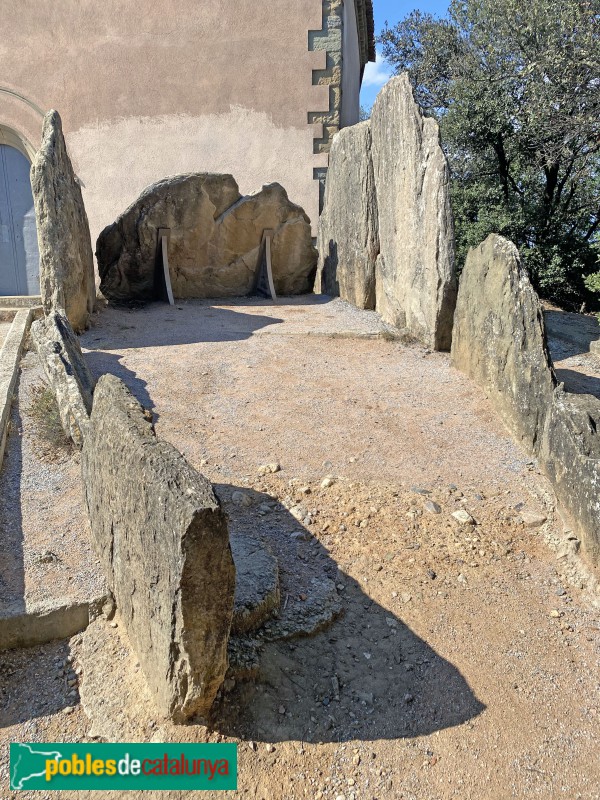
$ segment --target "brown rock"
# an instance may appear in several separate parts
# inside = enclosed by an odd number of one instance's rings
[[[55,310],[32,324],[31,331],[32,340],[49,383],[55,395],[63,428],[75,445],[81,448],[89,426],[89,418],[92,408],[92,398],[95,382],[87,366],[78,341],[66,317]]]
[[[122,619],[159,711],[177,722],[208,711],[225,676],[227,665],[227,646],[234,606],[235,570],[230,547],[226,519],[208,481],[195,471],[172,445],[157,440],[143,410],[119,379],[105,374],[97,384],[89,430],[82,453],[82,473],[94,544]]]
[[[367,121],[343,129],[334,137],[331,149],[326,184],[324,208],[319,222],[318,248],[319,258],[315,291],[339,297],[361,308],[375,309],[375,264],[379,249],[377,202],[371,155],[371,124]]]
[[[275,231],[272,248],[272,266],[276,291],[281,294],[301,293],[310,290],[316,259],[316,252],[312,244],[310,222],[300,207],[290,202],[284,189],[278,183],[265,186],[259,193],[246,197],[240,196],[237,184],[231,175],[204,174],[177,175],[148,187],[134,204],[101,233],[97,243],[97,256],[103,294],[113,302],[153,300],[158,228],[170,228],[169,257],[170,274],[174,297],[194,298],[238,296],[247,294],[253,288],[262,231],[269,228]]]
[[[63,310],[76,333],[86,329],[95,304],[95,289],[94,266],[89,227],[80,187],[77,182],[65,144],[60,116],[57,111],[49,111],[44,118],[41,146],[36,155],[31,168],[31,180],[36,216],[40,258],[40,284],[43,305],[46,313],[56,310]]]
[[[380,253],[377,260],[376,275],[377,309],[385,320],[400,328],[404,328],[429,347],[440,350],[450,350],[453,316],[456,299],[456,280],[454,262],[454,230],[449,191],[449,169],[440,143],[439,128],[434,119],[424,117],[413,97],[408,75],[404,74],[392,79],[378,94],[371,117],[372,152],[379,220]]]

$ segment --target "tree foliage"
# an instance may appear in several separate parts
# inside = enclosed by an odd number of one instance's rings
[[[598,245],[600,234],[600,0],[466,0],[452,0],[447,18],[441,19],[415,11],[393,28],[386,24],[380,38],[385,58],[400,72],[408,69],[416,98],[425,111],[438,118],[453,177],[453,199],[460,266],[469,247],[477,244],[491,232],[498,232],[515,241],[540,292],[547,297],[574,306],[586,293],[585,276],[598,270]]]

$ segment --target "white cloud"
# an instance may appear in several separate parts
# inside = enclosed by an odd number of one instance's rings
[[[384,58],[381,51],[377,49],[376,62],[371,62],[367,63],[364,73],[362,86],[380,88],[392,77],[393,72],[391,67]]]

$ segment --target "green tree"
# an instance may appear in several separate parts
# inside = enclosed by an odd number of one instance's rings
[[[386,24],[380,38],[385,57],[398,72],[408,69],[416,98],[426,112],[438,118],[453,177],[452,193],[457,235],[459,267],[463,262],[467,249],[495,231],[515,241],[542,295],[572,306],[594,296],[586,288],[584,277],[597,270],[597,247],[600,235],[600,0],[452,0],[447,18],[441,19],[415,11],[394,27]]]

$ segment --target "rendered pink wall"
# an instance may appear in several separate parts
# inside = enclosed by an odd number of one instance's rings
[[[235,0],[153,0],[145,5],[124,0],[55,0],[50,4],[33,0],[0,0],[4,30],[11,33],[0,40],[0,126],[16,131],[35,149],[40,144],[41,112],[55,107],[61,114],[69,150],[83,190],[93,238],[138,196],[146,185],[169,174],[190,171],[232,172],[245,194],[275,179],[286,187],[291,199],[304,207],[315,227],[318,216],[318,185],[313,179],[313,168],[327,165],[327,156],[313,155],[313,139],[321,134],[307,122],[309,112],[328,110],[328,87],[313,86],[312,72],[325,66],[325,52],[308,52],[308,30],[322,28],[322,0]]]

